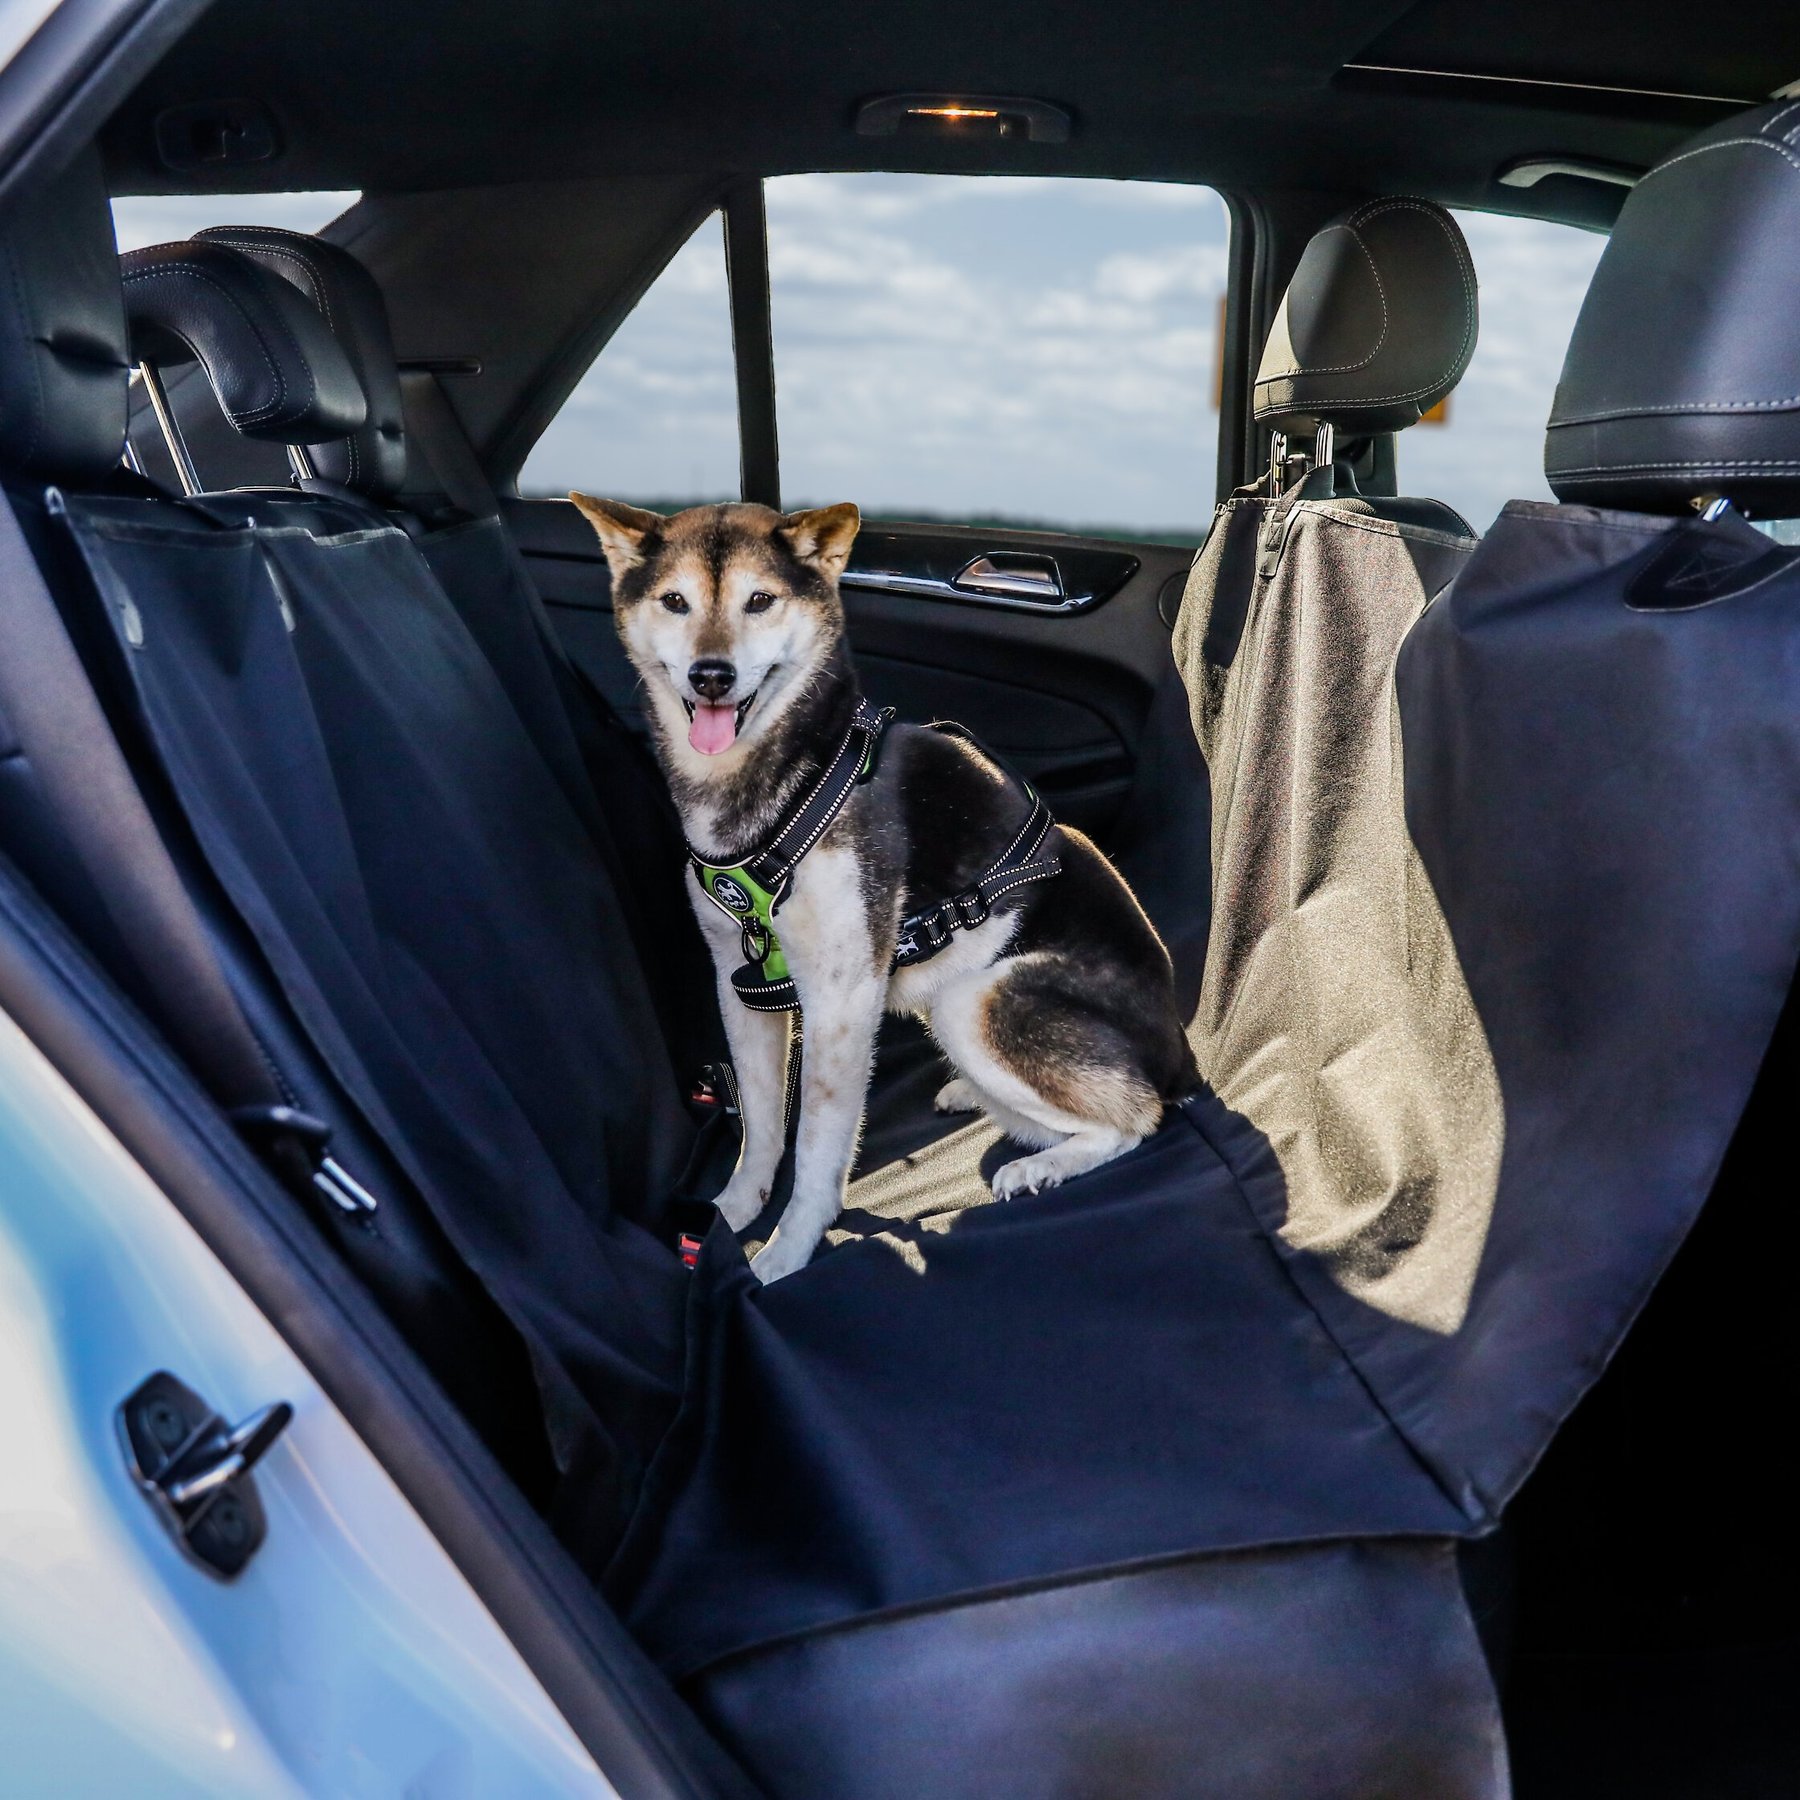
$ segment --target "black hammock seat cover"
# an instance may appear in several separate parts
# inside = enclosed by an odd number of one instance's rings
[[[1757,538],[1758,580],[1688,611],[1627,602],[1675,531],[1719,531],[1580,509],[1513,506],[1480,549],[1326,505],[1293,508],[1282,557],[1236,626],[1207,630],[1220,573],[1256,561],[1263,507],[1225,508],[1190,583],[1179,647],[1213,777],[1216,906],[1195,1038],[1210,1084],[1132,1154],[1054,1192],[908,1225],[827,1251],[806,1272],[763,1290],[717,1225],[692,1276],[638,1223],[678,1180],[688,1141],[643,984],[610,953],[608,882],[572,848],[580,825],[473,640],[401,535],[146,524],[71,501],[68,518],[114,621],[120,657],[192,826],[312,1033],[532,1346],[564,1467],[588,1468],[586,1551],[611,1550],[607,1591],[671,1674],[850,1620],[1229,1550],[1287,1568],[1280,1546],[1483,1533],[1618,1340],[1706,1195],[1786,993],[1800,944],[1800,724],[1793,707],[1800,570]],[[1389,1055],[1434,1091],[1417,1113],[1297,1103],[1298,1087],[1380,1081]],[[1399,585],[1356,626],[1342,579],[1374,539]],[[1274,893],[1233,885],[1270,832],[1286,840]],[[1295,968],[1332,969],[1340,985],[1298,1009]],[[1361,983],[1394,996],[1400,1024],[1367,1016]],[[1367,930],[1378,902],[1402,923]]]
[[[316,539],[300,528],[228,528],[157,505],[68,498],[63,510],[117,639],[117,658],[197,841],[328,1067],[402,1165],[462,1256],[518,1328],[530,1352],[562,1481],[557,1522],[591,1559],[609,1549],[678,1393],[686,1275],[633,1213],[677,1186],[693,1135],[633,958],[620,950],[619,903],[563,789],[531,743],[488,662],[403,533],[381,528]]]
[[[804,1275],[758,1292],[721,1233],[708,1242],[684,1413],[611,1582],[636,1630],[672,1670],[693,1671],[763,1636],[1178,1554],[1342,1538],[1485,1531],[1617,1343],[1703,1201],[1751,1087],[1800,954],[1800,721],[1793,708],[1800,564],[1753,533],[1768,581],[1700,611],[1633,610],[1624,594],[1676,527],[1629,515],[1519,505],[1484,543],[1376,517],[1353,501],[1292,508],[1275,572],[1253,582],[1268,504],[1227,506],[1192,576],[1178,648],[1212,767],[1217,893],[1195,1044],[1211,1086],[1138,1151],[1059,1190],[829,1250]],[[1211,619],[1213,595],[1247,594],[1243,617]],[[1398,1107],[1393,1061],[1423,1097]]]

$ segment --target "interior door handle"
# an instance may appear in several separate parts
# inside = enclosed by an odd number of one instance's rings
[[[951,586],[960,591],[1000,599],[1024,600],[1055,606],[1066,598],[1059,570],[1052,557],[1010,553],[1003,564],[985,554],[972,559],[952,580]]]
[[[1139,567],[1135,558],[1124,558],[1103,592],[1090,580],[1069,588],[1054,557],[1040,553],[997,550],[972,557],[954,576],[915,573],[898,567],[851,566],[842,573],[841,585],[848,589],[913,596],[1036,613],[1069,614],[1084,611],[1109,594]]]

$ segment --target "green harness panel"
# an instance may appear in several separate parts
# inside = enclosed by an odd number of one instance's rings
[[[693,860],[698,878],[713,902],[739,922],[742,933],[745,962],[754,966],[765,980],[773,982],[785,980],[790,972],[772,921],[775,896],[752,877],[744,864],[722,868]]]

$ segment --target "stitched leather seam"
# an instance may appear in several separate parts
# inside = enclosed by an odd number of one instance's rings
[[[1800,159],[1779,144],[1763,138],[1743,137],[1722,140],[1684,152],[1649,170],[1638,182],[1639,189],[1648,181],[1687,160],[1731,147],[1753,147],[1766,149],[1779,156],[1796,169],[1800,171]]]
[[[1698,401],[1640,406],[1579,414],[1552,420],[1549,429],[1654,415],[1711,412],[1730,413],[1779,410],[1800,404],[1800,394],[1765,400]],[[1728,139],[1687,151],[1648,171],[1644,181],[1684,161],[1722,149],[1736,147],[1761,147],[1772,151],[1800,171],[1800,159],[1764,137],[1741,137]],[[1763,129],[1771,130],[1792,113],[1800,112],[1800,102],[1771,117]],[[1800,133],[1799,125],[1784,138],[1791,144]],[[1633,465],[1675,467],[1681,465]]]
[[[1741,458],[1584,465],[1550,471],[1557,480],[1590,475],[1598,476],[1665,471],[1687,471],[1704,472],[1765,469],[1783,471],[1800,471],[1800,460],[1765,458]]]
[[[1675,403],[1580,414],[1551,421],[1550,429],[1649,415],[1700,412],[1743,412],[1780,409],[1800,404],[1800,394],[1775,399]],[[1736,147],[1761,147],[1772,151],[1799,170],[1800,159],[1764,137],[1741,137],[1723,140],[1682,153],[1647,172],[1644,181],[1684,161],[1722,149]],[[1798,102],[1770,118],[1762,129],[1770,132],[1783,120],[1800,109]],[[1791,144],[1800,133],[1798,125],[1783,140]],[[1700,466],[1696,465],[1631,465],[1647,467]]]
[[[205,282],[218,290],[237,312],[254,340],[277,389],[276,399],[263,406],[229,414],[234,423],[259,423],[274,417],[281,411],[286,397],[285,379],[271,354],[259,328],[239,299],[211,273],[191,262],[167,262],[148,268],[130,271],[123,275],[122,284],[126,286],[179,273],[185,273]]]
[[[1258,380],[1276,380],[1306,374],[1323,374],[1354,371],[1367,366],[1375,360],[1386,341],[1390,320],[1384,286],[1376,262],[1360,234],[1354,229],[1354,219],[1333,229],[1347,232],[1365,258],[1377,287],[1382,320],[1376,343],[1367,356],[1355,363],[1303,369],[1298,366]]]
[[[1447,368],[1454,368],[1468,349],[1476,318],[1474,273],[1465,247],[1434,209],[1417,201],[1396,199],[1376,203],[1368,210],[1355,212],[1344,228],[1366,222],[1387,210],[1414,210],[1425,214],[1448,237],[1456,259],[1465,302],[1463,334]],[[1332,410],[1352,410],[1418,399],[1443,383],[1449,369],[1440,376],[1408,392],[1342,403],[1330,402]],[[1259,377],[1255,386],[1322,373],[1346,372],[1366,365],[1358,364],[1337,370],[1291,370],[1275,376]],[[1386,315],[1385,289],[1383,293],[1384,322]]]
[[[345,350],[347,360],[350,353],[344,337],[339,334],[329,297],[329,279],[315,259],[303,246],[305,242],[303,235],[270,227],[234,229],[214,234],[211,240],[229,245],[236,241],[236,246],[295,264],[310,278],[316,301],[334,338]],[[350,485],[355,486],[359,471],[356,434],[351,434],[342,440],[348,451]],[[279,244],[269,241],[277,236],[285,241]]]
[[[1763,400],[1738,400],[1718,402],[1697,401],[1628,407],[1601,412],[1585,413],[1552,420],[1548,429],[1553,430],[1569,426],[1655,415],[1713,412],[1734,413],[1761,411],[1777,411],[1800,404],[1800,394]]]

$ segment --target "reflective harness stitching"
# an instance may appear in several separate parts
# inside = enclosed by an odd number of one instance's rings
[[[745,963],[731,975],[732,986],[745,1007],[764,1012],[798,1012],[800,999],[772,920],[788,894],[797,865],[835,821],[855,787],[873,775],[882,738],[895,713],[893,707],[878,711],[860,699],[845,737],[819,779],[763,848],[737,864],[712,864],[688,845],[688,859],[707,898],[739,927]],[[972,929],[987,920],[996,902],[1018,889],[1059,873],[1061,856],[1043,849],[1053,828],[1052,814],[1029,783],[1019,780],[1032,808],[1007,849],[967,888],[902,920],[893,965],[895,970],[926,961],[948,945],[957,929]],[[974,742],[960,726],[944,723],[932,727]]]

